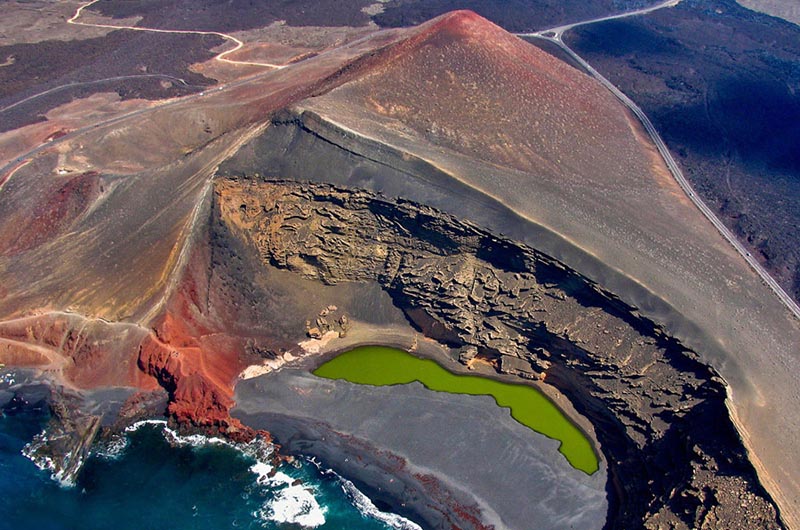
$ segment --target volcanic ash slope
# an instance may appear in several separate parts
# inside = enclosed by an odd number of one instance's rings
[[[352,67],[361,74],[323,95],[303,101],[272,120],[274,125],[223,167],[232,175],[255,171],[264,174],[359,187],[428,204],[535,247],[593,279],[666,328],[720,372],[730,387],[732,413],[762,480],[780,504],[787,519],[795,520],[800,496],[800,460],[795,442],[800,436],[800,421],[796,414],[800,401],[793,374],[800,373],[800,324],[680,190],[638,121],[601,84],[474,14],[462,11],[444,15],[409,31],[405,39],[366,56]]]
[[[295,282],[368,284],[386,294],[427,334],[456,346],[474,345],[503,371],[544,375],[593,420],[617,480],[611,485],[621,504],[611,518],[631,525],[681,522],[688,527],[717,519],[752,526],[775,525],[775,512],[747,457],[789,520],[800,497],[796,384],[798,324],[680,192],[636,121],[596,82],[470,12],[454,12],[412,29],[382,31],[306,60],[199,97],[180,100],[67,136],[38,152],[3,185],[0,204],[0,363],[47,367],[59,381],[82,389],[117,386],[167,390],[170,415],[180,422],[247,439],[255,433],[229,416],[237,374],[245,367],[297,347],[309,307],[291,295]],[[305,182],[297,185],[267,183],[255,173]],[[352,314],[366,313],[357,296],[345,296]],[[717,372],[731,385],[733,417],[726,410],[725,387]],[[651,484],[642,479],[669,470]],[[338,185],[314,187],[309,179]]]

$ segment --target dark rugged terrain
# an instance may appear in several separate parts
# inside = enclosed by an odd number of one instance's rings
[[[92,7],[106,16],[118,18],[142,16],[141,25],[147,27],[228,32],[263,27],[275,22],[282,21],[291,26],[360,26],[369,22],[370,17],[361,9],[375,2],[368,0],[343,1],[339,0],[265,0],[257,2],[242,0],[223,2],[216,0],[170,0],[165,2],[160,0],[149,0],[138,2],[121,2],[113,0],[101,0]]]
[[[233,240],[246,269],[257,267],[251,260],[290,270],[325,284],[378,282],[424,335],[463,349],[462,363],[478,356],[501,372],[542,379],[563,391],[581,413],[591,419],[608,460],[612,501],[608,527],[775,528],[779,526],[771,501],[758,482],[725,407],[725,385],[713,370],[698,362],[697,355],[607,291],[549,257],[426,207],[378,198],[367,193],[320,186],[242,179],[217,181],[215,188],[215,241]],[[242,289],[244,306],[256,306],[264,297],[256,290]]]
[[[384,10],[373,18],[382,27],[395,27],[416,25],[452,10],[461,9],[471,10],[512,32],[525,32],[534,31],[567,23],[590,19],[658,3],[652,0],[597,0],[590,2],[566,2],[554,0],[431,0],[390,0],[384,6]]]
[[[642,107],[650,117],[698,192],[738,236],[745,241],[787,291],[800,299],[800,115],[800,26],[744,9],[732,0],[686,0],[676,8],[657,11],[651,14],[580,27],[566,34],[565,41]]]
[[[104,37],[64,42],[55,40],[6,46],[0,47],[0,58],[14,57],[13,64],[0,68],[0,109],[10,106],[28,97],[58,87],[75,84],[6,110],[0,110],[0,132],[12,130],[44,119],[44,114],[51,109],[77,98],[85,97],[92,93],[115,91],[124,99],[136,98],[161,99],[199,92],[216,81],[188,69],[189,65],[210,59],[216,54],[209,51],[225,42],[221,37],[210,35],[155,34],[119,30]],[[142,76],[125,79],[113,79],[96,83],[91,82],[122,76]],[[141,74],[159,75],[147,78]],[[164,53],[165,48],[171,50],[168,55]]]

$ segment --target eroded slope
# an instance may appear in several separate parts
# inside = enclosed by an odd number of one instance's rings
[[[515,39],[474,14],[456,12],[421,25],[395,45],[373,54],[363,74],[323,95],[296,103],[292,117],[272,120],[278,129],[270,128],[224,167],[231,174],[265,174],[356,186],[425,203],[546,252],[600,284],[662,325],[719,370],[731,388],[733,414],[762,479],[792,520],[797,520],[800,487],[795,443],[800,427],[795,411],[800,401],[792,374],[800,372],[800,324],[682,192],[639,125],[605,89],[582,74]],[[330,154],[345,171],[325,172],[326,166],[310,162],[324,160]]]

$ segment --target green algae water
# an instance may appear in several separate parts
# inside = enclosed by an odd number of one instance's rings
[[[508,407],[514,420],[534,431],[561,442],[559,450],[573,467],[589,474],[596,472],[599,466],[597,458],[589,440],[558,408],[536,389],[526,385],[506,383],[474,375],[457,375],[449,372],[432,360],[418,358],[400,349],[377,346],[364,346],[346,352],[319,367],[313,373],[317,376],[330,379],[342,379],[353,383],[380,386],[406,384],[417,381],[430,390],[458,394],[492,396],[500,407]]]

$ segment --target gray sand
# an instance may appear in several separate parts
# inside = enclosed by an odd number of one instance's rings
[[[407,469],[436,476],[461,500],[465,498],[481,507],[481,518],[499,528],[527,530],[533,528],[602,528],[607,512],[605,465],[591,477],[573,469],[558,451],[558,442],[533,432],[512,419],[507,409],[499,409],[491,397],[454,395],[429,391],[419,383],[389,387],[375,387],[321,379],[302,371],[284,370],[280,372],[240,382],[236,388],[238,405],[233,414],[250,426],[268,429],[291,450],[302,449],[358,483],[363,477],[348,476],[344,470],[359,472],[344,462],[350,456],[320,449],[324,445],[301,439],[334,431],[343,440],[355,438],[408,460]]]

